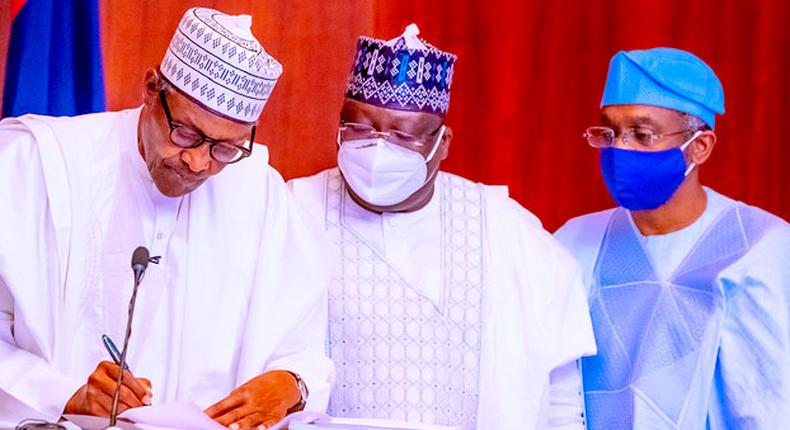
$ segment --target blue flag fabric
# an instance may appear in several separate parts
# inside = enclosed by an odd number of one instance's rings
[[[27,0],[13,21],[9,45],[2,113],[4,117],[18,116],[28,113],[55,115],[74,115],[102,111],[106,109],[99,28],[99,13],[98,0]]]

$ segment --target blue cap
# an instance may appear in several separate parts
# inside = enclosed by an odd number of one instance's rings
[[[715,122],[715,114],[724,114],[724,95],[721,83],[711,68],[696,56],[688,52],[672,48],[655,48],[646,50],[621,51],[612,58],[602,100],[600,106],[627,104],[637,104],[657,106],[672,109],[699,117],[713,129]]]

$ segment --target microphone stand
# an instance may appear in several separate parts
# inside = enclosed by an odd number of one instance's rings
[[[117,422],[118,406],[120,391],[122,385],[128,345],[131,333],[132,324],[138,288],[142,280],[149,261],[158,262],[159,257],[149,258],[149,253],[147,249],[143,247],[138,247],[133,254],[132,261],[132,267],[134,271],[134,284],[132,294],[129,305],[126,329],[120,360],[119,371],[114,392],[109,423],[109,427],[115,427]]]
[[[109,423],[110,427],[115,427],[117,420],[119,396],[121,385],[123,381],[124,366],[126,363],[126,359],[128,344],[131,333],[131,325],[133,317],[137,293],[138,287],[141,279],[135,276],[135,282],[129,306],[126,330],[120,361],[119,373],[116,382],[116,388],[114,392],[112,406]]]

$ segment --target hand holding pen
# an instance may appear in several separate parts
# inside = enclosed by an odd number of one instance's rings
[[[119,370],[120,354],[109,337],[103,336],[102,340],[114,363],[102,360],[88,378],[87,383],[81,387],[69,400],[64,409],[64,413],[90,415],[108,417],[112,406],[112,401]],[[120,392],[119,411],[151,404],[151,382],[147,379],[134,377],[127,365],[124,371],[123,385]]]

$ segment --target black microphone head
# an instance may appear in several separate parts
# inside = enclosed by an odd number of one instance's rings
[[[147,268],[149,261],[149,252],[147,248],[142,246],[138,246],[135,250],[132,255],[131,266],[134,270],[138,270],[143,271]]]

